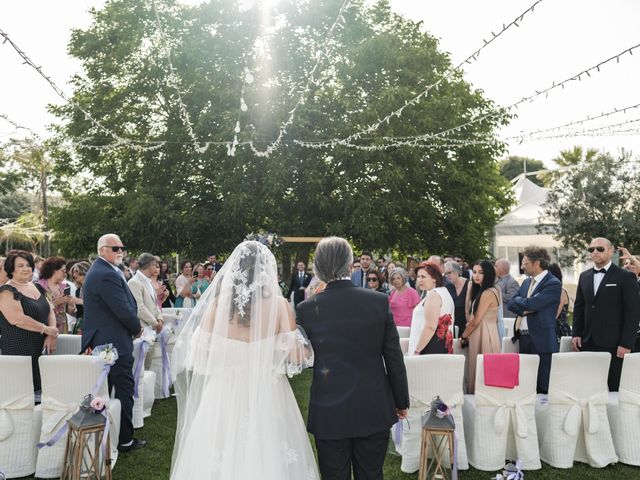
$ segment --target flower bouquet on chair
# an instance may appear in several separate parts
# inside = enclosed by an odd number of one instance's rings
[[[451,408],[446,405],[440,398],[438,395],[432,401],[428,410],[425,410],[422,416],[422,421],[423,427],[427,427],[433,429],[437,429],[448,430],[455,429],[455,422],[453,418]]]

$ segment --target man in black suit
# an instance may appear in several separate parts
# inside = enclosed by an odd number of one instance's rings
[[[82,350],[110,343],[118,350],[118,361],[111,367],[108,377],[109,392],[114,387],[115,397],[121,401],[121,419],[118,450],[124,453],[145,446],[146,442],[134,439],[132,417],[134,400],[133,355],[133,338],[142,334],[142,328],[137,315],[137,304],[118,266],[122,264],[125,248],[117,234],[107,234],[98,239],[98,250],[99,258],[93,263],[86,276],[83,286],[84,326],[82,336]]]
[[[308,415],[307,430],[315,435],[319,466],[323,480],[350,480],[352,468],[355,480],[383,479],[382,470],[389,438],[389,429],[399,419],[406,418],[409,405],[407,377],[396,327],[389,309],[388,297],[381,293],[356,287],[349,276],[353,253],[347,241],[336,236],[322,239],[315,252],[314,269],[319,279],[327,283],[326,289],[300,304],[297,309],[299,321],[306,331],[314,349],[315,360]]]
[[[309,286],[312,276],[305,272],[306,267],[305,263],[300,260],[297,264],[296,271],[292,273],[289,289],[289,297],[293,291],[294,297],[293,296],[294,305],[296,306],[305,299],[305,289]]]
[[[613,244],[606,238],[594,238],[587,249],[595,268],[583,272],[580,276],[574,308],[572,343],[574,351],[605,351],[611,353],[612,357],[609,370],[608,383],[610,391],[618,391],[623,359],[624,355],[630,352],[634,345],[640,317],[640,295],[638,283],[632,274],[612,263],[611,259],[614,252]]]

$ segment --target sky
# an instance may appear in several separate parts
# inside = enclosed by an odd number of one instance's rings
[[[640,17],[640,2],[636,0],[543,0],[519,22],[519,27],[511,27],[483,50],[477,60],[465,66],[465,78],[498,105],[507,106],[591,67],[640,43],[637,21]],[[503,138],[578,121],[617,109],[640,104],[640,47],[631,55],[625,54],[580,81],[574,81],[512,111],[517,117],[498,134]],[[105,0],[23,0],[0,2],[0,27],[66,94],[71,94],[68,81],[82,66],[66,54],[72,28],[86,28],[90,23],[89,8],[102,6]],[[450,0],[446,2],[431,0],[389,0],[395,11],[415,21],[422,21],[424,30],[440,39],[440,49],[450,53],[453,64],[458,64],[490,38],[531,6],[537,0]],[[57,120],[46,112],[47,103],[63,102],[36,71],[25,65],[9,43],[0,45],[0,113],[45,137],[49,135],[46,127]],[[508,154],[536,158],[552,168],[552,160],[560,151],[577,145],[605,150],[615,154],[621,147],[640,156],[640,130],[634,135],[597,135],[524,141],[510,140]],[[640,107],[574,127],[580,130],[640,119]],[[22,134],[11,125],[0,118],[0,143]],[[549,132],[547,136],[569,131],[564,130]],[[621,129],[632,129],[632,124]]]

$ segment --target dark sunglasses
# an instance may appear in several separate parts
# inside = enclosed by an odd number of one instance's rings
[[[370,277],[366,279],[370,282],[378,282],[378,279],[375,277]]]
[[[105,248],[107,248],[111,249],[111,251],[115,253],[116,252],[120,251],[124,252],[126,249],[126,247],[124,246],[105,246]]]
[[[594,250],[597,250],[599,252],[603,252],[605,251],[605,247],[601,246],[596,246],[598,247],[588,247],[587,250],[590,253],[594,252]]]

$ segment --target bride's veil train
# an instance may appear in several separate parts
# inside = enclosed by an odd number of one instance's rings
[[[292,376],[313,363],[313,353],[308,342],[297,328],[291,312],[278,287],[276,259],[266,246],[256,241],[246,241],[238,245],[201,298],[180,332],[173,353],[171,365],[178,405],[178,423],[173,455],[171,478],[241,479],[254,478],[281,480],[299,480],[319,478],[303,420],[285,375]]]

